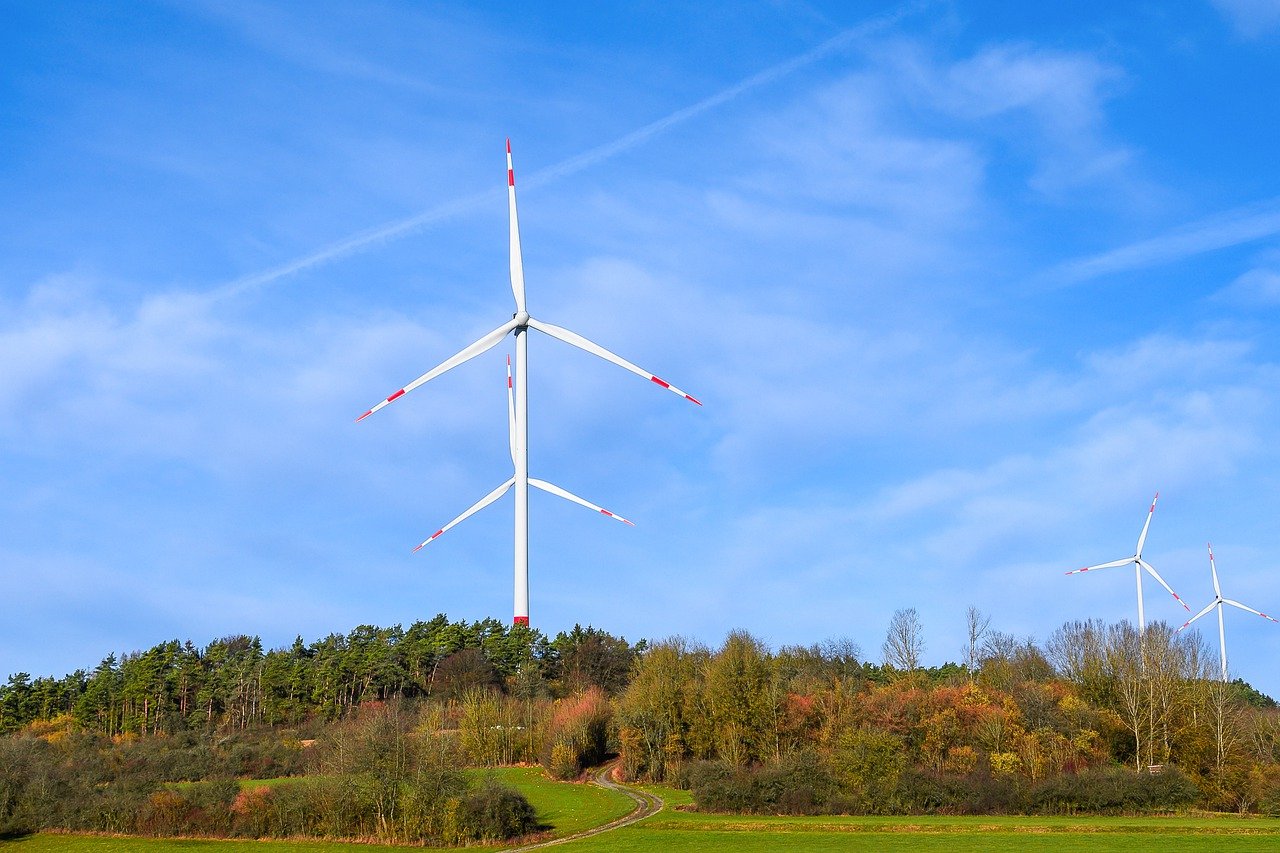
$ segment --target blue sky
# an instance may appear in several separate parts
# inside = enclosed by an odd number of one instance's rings
[[[1226,595],[1279,612],[1280,348],[1276,337],[1280,292],[1280,4],[1258,0],[1116,4],[855,4],[778,1],[740,4],[199,4],[6,4],[0,87],[0,619],[0,671],[58,674],[165,640],[256,633],[268,644],[430,617],[511,617],[511,498],[504,499],[414,555],[416,543],[508,476],[504,348],[496,348],[357,425],[358,413],[510,316],[503,143],[513,139],[530,312],[584,334],[701,398],[701,409],[543,335],[530,341],[531,472],[637,521],[628,529],[537,491],[531,498],[531,620],[549,633],[589,622],[633,639],[681,634],[713,643],[742,627],[777,645],[849,635],[874,659],[894,609],[918,608],[931,664],[960,658],[965,608],[978,605],[1001,631],[1042,639],[1067,619],[1136,617],[1132,573],[1123,569],[1066,578],[1063,571],[1130,554],[1153,492],[1162,493],[1145,555],[1196,609],[1213,597],[1204,545],[1212,540]],[[1280,626],[1233,611],[1226,626],[1233,672],[1280,696]],[[1148,583],[1147,617],[1180,623],[1186,613]]]

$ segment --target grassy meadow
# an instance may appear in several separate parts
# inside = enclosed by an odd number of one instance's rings
[[[786,817],[701,814],[678,809],[691,801],[688,792],[655,786],[644,788],[664,799],[667,807],[660,813],[640,823],[559,847],[562,851],[614,851],[618,853],[706,851],[749,853],[756,851],[917,851],[945,853],[984,853],[988,851],[1043,851],[1057,853],[1137,853],[1144,851],[1212,851],[1219,853],[1249,853],[1280,850],[1280,819],[1210,817]]]
[[[1215,817],[788,817],[700,814],[679,809],[690,802],[688,792],[656,786],[644,788],[667,802],[662,812],[638,824],[558,846],[557,850],[633,852],[730,851],[737,853],[760,851],[938,851],[942,853],[964,853],[984,851],[1043,851],[1057,853],[1138,853],[1145,851],[1213,851],[1217,853],[1249,853],[1280,850],[1280,819]],[[184,840],[43,834],[0,843],[3,853],[327,853],[401,849],[386,846],[315,841]],[[634,804],[621,794],[594,786],[548,781],[539,768],[504,768],[490,772],[525,794],[556,838],[611,821],[629,812]]]

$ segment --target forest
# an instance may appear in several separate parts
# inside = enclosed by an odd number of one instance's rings
[[[1280,707],[1244,682],[1217,680],[1217,656],[1195,632],[1180,634],[1161,622],[1140,633],[1128,623],[1071,622],[1040,643],[991,629],[989,617],[970,607],[958,662],[924,668],[922,630],[915,610],[897,611],[875,663],[846,639],[773,649],[747,632],[732,632],[717,649],[678,637],[634,644],[600,629],[578,627],[554,636],[492,620],[451,623],[445,615],[404,628],[361,628],[268,651],[257,638],[235,635],[200,646],[174,640],[57,678],[12,674],[0,694],[0,834],[54,827],[169,835],[306,836],[459,844],[525,835],[537,828],[521,795],[460,769],[540,763],[553,778],[572,779],[615,757],[623,779],[686,787],[700,810],[778,814],[1069,814],[1202,810],[1280,814]],[[285,780],[245,788],[243,780]]]

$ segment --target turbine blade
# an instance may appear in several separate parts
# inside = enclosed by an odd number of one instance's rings
[[[415,547],[412,551],[416,552],[462,521],[495,501],[514,485],[514,476],[486,495],[461,514],[452,520]]]
[[[614,513],[573,494],[562,488],[543,480],[533,478],[529,478],[528,483],[549,493],[556,495],[634,527],[634,523]]]
[[[1139,564],[1167,590],[1173,597],[1180,604],[1190,613],[1190,608],[1180,597],[1164,580],[1154,568],[1144,560],[1138,559]]]
[[[514,318],[468,346],[388,397],[357,418],[357,422],[365,418],[428,381],[463,363],[495,346],[502,338],[517,326],[517,322]]]
[[[1211,611],[1214,607],[1218,605],[1218,601],[1216,600],[1206,606],[1194,616],[1189,619],[1181,626],[1177,630],[1179,632],[1190,626],[1194,622]]]
[[[514,174],[510,142],[509,137],[506,142],[506,153],[508,172],[509,221],[510,237],[510,279],[518,313],[525,311],[525,286],[518,223]]]
[[[1211,571],[1215,593],[1218,598],[1222,597],[1219,581],[1216,571],[1216,566],[1212,550],[1211,543],[1208,546],[1208,552],[1211,565]]]
[[[1254,609],[1234,600],[1222,599],[1223,604],[1228,604],[1255,614],[1274,622],[1280,621],[1260,611]]]
[[[509,354],[507,357],[507,390],[509,425],[509,442],[510,452],[513,463],[516,461],[516,423],[511,366],[511,359]]]
[[[644,370],[587,339],[567,329],[529,317],[528,325],[542,332],[586,351],[649,380],[673,392],[698,405],[702,405],[700,401],[660,378]]]
[[[1146,520],[1143,527],[1137,544],[1136,553],[1137,557],[1141,557],[1142,551],[1154,511],[1158,497],[1158,491],[1154,497]]]
[[[1067,572],[1065,574],[1070,575],[1092,571],[1096,570],[1130,565],[1135,562],[1135,557],[1131,557],[1091,566]]]

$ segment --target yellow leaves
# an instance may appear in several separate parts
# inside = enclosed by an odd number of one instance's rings
[[[989,765],[992,773],[997,776],[1011,776],[1016,775],[1022,770],[1022,763],[1017,753],[1010,752],[993,752],[988,756]]]

